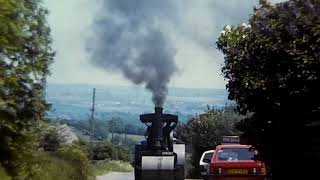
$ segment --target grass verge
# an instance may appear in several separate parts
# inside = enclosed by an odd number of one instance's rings
[[[111,161],[105,160],[101,161],[96,161],[93,163],[92,164],[93,167],[92,168],[95,175],[100,175],[107,174],[107,173],[112,171],[117,172],[129,172],[133,171],[133,168],[129,162],[118,161],[114,161],[110,160]]]
[[[83,164],[84,163],[83,161],[79,161],[76,159],[67,159],[69,158],[62,156],[64,155],[56,155],[50,154],[43,152],[44,153],[39,153],[39,154],[35,162],[32,163],[37,164],[37,173],[30,179],[35,180],[89,180],[95,180],[94,175],[89,172],[91,171],[89,168],[89,163],[88,161],[88,166],[86,169]]]

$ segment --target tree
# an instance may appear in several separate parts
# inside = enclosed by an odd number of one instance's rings
[[[123,120],[120,118],[112,117],[111,120],[108,121],[109,132],[113,133],[112,134],[111,141],[112,143],[114,139],[114,133],[121,133],[123,128]]]
[[[108,122],[100,120],[95,120],[94,123],[94,128],[95,126],[94,133],[95,139],[102,140],[107,139],[109,134],[108,127]]]
[[[51,44],[50,29],[45,19],[48,12],[41,4],[39,0],[0,0],[0,155],[1,153],[0,163],[14,175],[16,167],[26,167],[25,161],[15,161],[15,159],[24,158],[30,153],[25,153],[36,147],[31,143],[34,142],[32,135],[36,130],[37,124],[44,119],[45,113],[49,106],[45,100],[44,90],[46,83],[46,77],[49,73],[48,66],[52,63],[54,54],[51,48]]]
[[[239,132],[235,129],[236,122],[239,122],[242,117],[234,111],[234,107],[226,107],[222,109],[211,109],[204,113],[198,116],[191,119],[185,124],[179,124],[177,127],[175,132],[178,139],[183,141],[187,146],[187,152],[191,154],[191,164],[193,168],[188,170],[189,176],[196,177],[200,175],[199,162],[201,156],[203,152],[209,150],[214,149],[217,145],[221,144],[223,134],[224,135],[238,135]]]
[[[227,88],[229,92],[229,99],[236,101],[241,115],[251,113],[250,117],[244,119],[237,126],[243,133],[243,138],[247,139],[248,143],[255,145],[260,151],[261,156],[272,168],[275,179],[283,175],[289,176],[284,169],[286,167],[295,173],[296,178],[299,173],[307,172],[314,175],[317,170],[310,167],[304,169],[296,164],[311,164],[320,160],[320,136],[319,132],[320,102],[320,24],[320,0],[291,0],[276,5],[272,5],[264,0],[255,10],[249,21],[249,25],[244,24],[239,26],[226,26],[217,42],[217,46],[225,54],[225,62],[222,71],[228,81]],[[300,150],[295,151],[298,146],[304,147]]]
[[[124,130],[123,130],[125,135],[124,140],[124,144],[127,144],[127,134],[134,134],[135,132],[134,133],[135,129],[135,128],[136,127],[131,124],[127,124],[124,126]]]

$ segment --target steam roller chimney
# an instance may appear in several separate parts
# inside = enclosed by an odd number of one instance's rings
[[[154,148],[159,149],[161,149],[162,146],[161,143],[163,140],[163,133],[162,129],[163,119],[162,115],[163,113],[163,108],[161,107],[155,107],[155,117],[152,123],[153,123],[152,129],[153,135],[155,135],[153,144]]]

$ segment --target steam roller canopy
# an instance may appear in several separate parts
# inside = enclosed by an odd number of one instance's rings
[[[175,127],[178,122],[178,116],[170,114],[162,114],[163,108],[159,107],[155,107],[155,113],[150,114],[146,114],[140,115],[140,118],[141,122],[146,124],[151,122],[151,126],[149,126],[147,131],[148,137],[148,145],[150,148],[157,149],[164,149],[168,147],[168,146],[173,147],[169,145],[164,143],[170,135],[170,134]],[[172,122],[174,125],[174,127],[171,126]],[[167,125],[164,128],[163,125]]]

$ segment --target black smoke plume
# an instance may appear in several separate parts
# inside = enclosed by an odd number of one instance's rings
[[[165,100],[168,93],[168,84],[171,78],[177,69],[174,59],[175,50],[167,37],[161,29],[161,24],[157,24],[159,16],[153,14],[159,14],[159,10],[162,10],[164,14],[166,9],[170,8],[170,3],[158,3],[162,1],[138,0],[104,0],[93,26],[93,36],[87,41],[87,49],[91,57],[93,64],[108,71],[116,71],[120,70],[124,76],[135,84],[144,84],[146,88],[152,92],[154,105],[157,106],[163,106]]]

